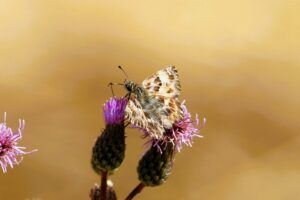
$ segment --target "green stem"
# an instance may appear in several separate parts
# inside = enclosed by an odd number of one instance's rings
[[[106,200],[107,186],[107,180],[108,172],[104,171],[106,172],[102,172],[101,177],[101,185],[100,194],[101,192],[100,199],[102,200]]]
[[[143,183],[139,183],[133,190],[126,198],[126,200],[131,200],[139,193],[140,193],[145,186]]]

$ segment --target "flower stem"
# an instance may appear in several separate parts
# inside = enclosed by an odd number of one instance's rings
[[[109,172],[105,171],[103,173],[102,171],[101,178],[101,190],[100,188],[101,196],[100,194],[101,198],[99,199],[103,200],[106,200],[107,186],[107,179],[108,173]]]
[[[139,183],[132,191],[127,197],[126,200],[131,200],[139,193],[140,193],[145,186],[143,183]]]

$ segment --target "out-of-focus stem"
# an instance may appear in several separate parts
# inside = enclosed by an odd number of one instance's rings
[[[100,193],[101,191],[100,199],[102,200],[106,200],[107,186],[107,180],[108,172],[104,171],[103,173],[102,171],[101,178],[101,186]]]
[[[143,183],[139,183],[132,191],[127,197],[126,200],[131,200],[139,193],[140,193],[145,186]]]

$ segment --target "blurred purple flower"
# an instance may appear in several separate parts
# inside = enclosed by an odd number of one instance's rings
[[[180,152],[184,144],[191,147],[193,142],[193,138],[196,137],[203,137],[203,136],[199,134],[200,129],[202,129],[206,123],[206,119],[204,117],[203,121],[204,122],[199,125],[199,124],[199,120],[197,114],[194,122],[192,119],[192,117],[190,113],[189,113],[185,104],[185,102],[181,102],[181,107],[183,111],[184,116],[183,117],[180,121],[176,121],[173,125],[171,129],[166,129],[164,134],[162,138],[160,139],[153,139],[151,138],[147,143],[155,146],[162,152],[166,145],[166,144],[171,143],[173,144],[174,148],[176,148],[177,152]],[[149,137],[149,133],[147,131],[143,130],[142,130],[144,133],[144,137]],[[199,128],[197,128],[198,124],[199,126]]]
[[[108,124],[120,124],[124,122],[125,113],[125,109],[127,104],[127,99],[125,98],[118,98],[114,97],[116,98],[110,98],[103,106],[103,110],[105,121]]]
[[[24,130],[25,122],[24,120],[19,120],[19,126],[18,130],[14,133],[12,132],[11,128],[7,127],[6,124],[6,113],[4,113],[4,122],[0,124],[0,165],[4,173],[8,172],[7,171],[7,165],[9,165],[12,169],[14,165],[19,164],[22,160],[23,159],[23,155],[31,153],[37,150],[35,150],[28,152],[23,151],[22,149],[27,149],[24,147],[17,146],[18,140],[22,139],[22,131]],[[21,157],[18,161],[17,157]]]

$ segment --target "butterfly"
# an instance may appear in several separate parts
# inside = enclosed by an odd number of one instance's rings
[[[135,127],[137,127],[146,131],[150,134],[150,136],[158,139],[162,137],[166,129],[172,128],[174,122],[181,119],[183,116],[183,112],[180,106],[179,97],[181,90],[178,74],[177,67],[171,66],[164,69],[158,71],[147,78],[140,85],[133,82],[134,81],[126,80],[124,82],[124,87],[128,92],[128,96],[129,100],[126,107],[125,112],[125,117],[129,123],[130,123]]]

